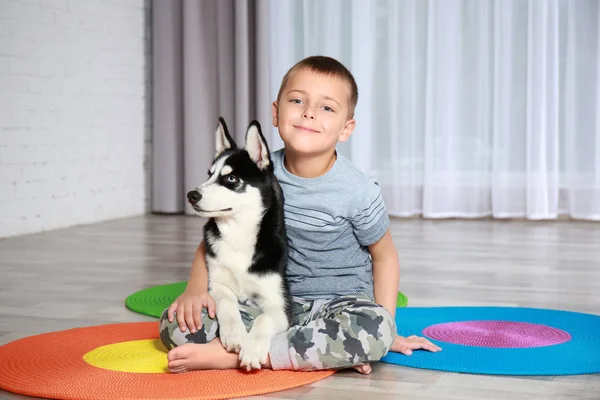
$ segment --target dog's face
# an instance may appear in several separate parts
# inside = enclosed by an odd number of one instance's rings
[[[229,134],[224,120],[220,117],[216,132],[216,157],[208,172],[208,179],[201,185],[187,193],[188,201],[198,215],[209,218],[221,218],[238,215],[258,216],[262,215],[264,209],[263,188],[270,184],[269,177],[273,169],[268,149],[258,122],[252,122],[247,129],[245,149],[238,148]]]

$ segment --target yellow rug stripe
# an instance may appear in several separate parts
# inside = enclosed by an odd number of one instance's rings
[[[138,373],[168,373],[167,360],[167,353],[159,339],[151,339],[149,340],[139,340],[116,343],[99,347],[87,353],[83,357],[84,361],[91,365],[100,368],[116,371]]]

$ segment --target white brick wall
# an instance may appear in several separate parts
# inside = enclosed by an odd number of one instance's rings
[[[148,209],[149,197],[149,82],[148,6],[144,0],[0,0],[0,238],[145,213]]]

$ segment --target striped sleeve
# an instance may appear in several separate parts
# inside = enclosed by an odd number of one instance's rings
[[[373,180],[369,180],[362,193],[357,196],[352,211],[351,220],[354,232],[360,244],[364,246],[370,245],[378,241],[386,232],[390,225],[390,221],[379,184]]]

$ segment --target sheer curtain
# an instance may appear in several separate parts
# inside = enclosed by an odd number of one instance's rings
[[[352,159],[357,166],[380,182],[390,213],[397,216],[421,215],[428,218],[491,216],[497,218],[520,217],[531,219],[553,219],[562,214],[579,219],[600,220],[600,10],[598,0],[326,0],[270,0],[270,58],[271,96],[275,99],[281,78],[289,67],[304,56],[320,54],[336,57],[352,70],[359,87],[359,101],[356,114],[357,127],[350,141],[339,146],[339,151]],[[273,128],[271,141],[275,149],[282,145],[277,133]]]

